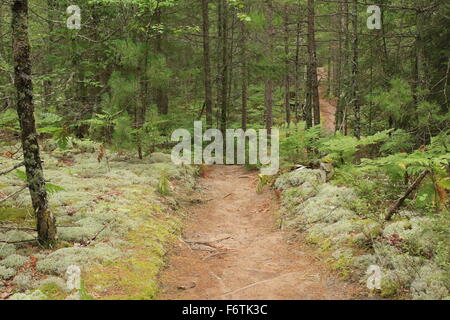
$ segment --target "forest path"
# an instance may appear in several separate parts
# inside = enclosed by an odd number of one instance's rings
[[[239,300],[268,300],[351,299],[357,291],[352,285],[342,282],[328,272],[323,264],[306,248],[296,241],[289,240],[290,234],[279,229],[276,225],[276,211],[278,207],[273,191],[267,189],[261,194],[256,194],[257,175],[237,166],[212,166],[199,183],[206,201],[191,208],[192,213],[187,222],[183,237],[169,254],[167,268],[162,272],[160,280],[161,293],[159,299],[164,300],[218,300],[222,299]]]
[[[336,130],[336,103],[337,102],[326,99],[326,88],[322,87],[319,88],[320,94],[320,107],[321,113],[322,127],[327,131],[333,134]]]
[[[320,85],[319,88],[320,103],[320,107],[322,127],[328,132],[333,133],[336,131],[336,120],[337,102],[334,100],[329,100],[327,97],[327,89],[325,85]],[[319,84],[327,81],[328,76],[326,68],[318,68]]]

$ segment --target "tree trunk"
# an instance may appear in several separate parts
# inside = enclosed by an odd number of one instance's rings
[[[317,70],[318,65],[317,60],[316,46],[315,35],[315,19],[314,0],[308,0],[308,45],[309,67],[309,82],[311,107],[313,111],[314,115],[314,125],[320,125],[320,107],[319,88]]]
[[[139,101],[136,105],[135,122],[135,129],[140,130],[142,129],[146,121],[146,113],[149,102],[148,100],[149,82],[147,75],[148,69],[149,47],[144,40],[144,50],[143,55],[140,62],[138,79],[139,77],[139,93],[140,97]],[[143,159],[143,156],[141,132],[138,132],[136,136],[137,140],[137,148],[139,159]]]
[[[221,36],[222,62],[222,68],[219,72],[221,73],[221,109],[220,126],[221,130],[225,135],[227,124],[228,95],[228,56],[228,41],[227,37],[228,33],[228,2],[225,0],[220,0],[222,4],[222,12],[221,19],[222,17],[221,26]]]
[[[241,72],[242,90],[241,94],[242,104],[242,128],[245,132],[247,130],[248,114],[248,75],[247,68],[246,45],[246,33],[245,22],[241,21],[241,37],[242,35],[241,44]]]
[[[209,31],[209,0],[202,0],[202,8],[203,30],[203,53],[204,75],[205,97],[206,121],[207,127],[211,129],[213,125],[212,110],[212,95],[211,72],[210,50]]]
[[[300,98],[301,94],[300,77],[300,62],[301,34],[301,23],[297,21],[296,32],[296,43],[295,66],[295,75],[294,79],[295,83],[295,120],[297,124],[300,120]]]
[[[42,243],[47,244],[56,239],[56,227],[55,218],[49,207],[45,180],[43,174],[42,164],[38,142],[38,136],[36,131],[34,114],[33,93],[30,53],[30,48],[28,32],[28,0],[14,0],[12,4],[12,30],[13,52],[15,82],[15,86],[17,93],[17,109],[21,130],[21,138],[28,185],[37,221],[38,240]]]
[[[357,0],[353,0],[353,12],[352,16],[353,36],[352,50],[353,54],[352,61],[352,73],[351,92],[352,102],[354,113],[354,134],[356,138],[361,139],[361,114],[359,96],[359,86],[358,81],[359,67],[358,46],[359,42],[358,33],[358,5]]]
[[[288,11],[289,7],[288,4],[285,4],[284,27],[284,42],[285,64],[285,77],[284,82],[285,90],[284,105],[285,103],[286,121],[288,129],[291,123],[291,111],[290,96],[291,98],[290,91],[290,74],[289,51],[289,20]]]
[[[44,71],[47,78],[43,82],[43,107],[48,108],[52,102],[52,82],[49,77],[53,70],[52,65],[49,60],[49,56],[53,54],[54,46],[54,39],[53,35],[54,29],[54,10],[56,10],[55,0],[47,0],[47,10],[48,12],[47,17],[48,37],[46,40],[46,60],[44,66]]]
[[[167,89],[165,88],[165,84],[156,87],[156,103],[159,114],[163,115],[167,115],[169,112],[169,98],[167,93]],[[158,31],[155,38],[155,53],[160,56],[164,54],[162,49],[163,35]],[[158,6],[155,11],[155,23],[159,25],[162,20],[162,10],[158,0]]]
[[[342,83],[343,79],[342,78],[343,74],[342,70],[343,58],[343,19],[344,21],[343,12],[344,14],[343,6],[340,2],[338,5],[338,15],[337,19],[338,37],[338,50],[336,64],[336,75],[335,73],[336,79],[335,90],[334,94],[337,99],[336,114],[336,132],[340,130],[342,125],[343,115],[343,102],[342,95],[343,97]]]
[[[272,75],[270,72],[265,80],[265,100],[266,112],[265,116],[266,120],[266,129],[269,137],[271,133],[273,125],[273,84]],[[273,64],[273,58],[274,44],[273,44],[275,33],[273,22],[273,5],[272,0],[268,0],[267,3],[267,38],[266,53],[270,66],[270,71]]]

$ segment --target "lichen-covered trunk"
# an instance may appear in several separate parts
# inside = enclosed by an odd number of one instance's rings
[[[56,228],[55,217],[49,209],[48,200],[39,149],[38,140],[35,124],[33,98],[33,90],[31,74],[30,48],[28,34],[28,0],[14,0],[12,3],[12,28],[13,50],[15,85],[17,93],[17,109],[21,130],[21,136],[24,159],[29,189],[37,221],[38,240],[42,243],[47,243],[56,239]]]

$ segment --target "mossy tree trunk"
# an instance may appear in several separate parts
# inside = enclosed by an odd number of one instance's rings
[[[33,98],[33,89],[31,75],[30,49],[28,33],[28,0],[14,0],[12,3],[12,31],[15,86],[17,94],[17,109],[21,130],[21,138],[29,190],[37,221],[38,240],[42,243],[48,243],[56,239],[56,229],[55,218],[49,208],[48,200],[39,149],[38,141],[38,137],[35,124]]]

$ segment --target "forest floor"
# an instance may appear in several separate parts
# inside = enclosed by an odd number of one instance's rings
[[[273,299],[277,300],[350,299],[358,294],[359,290],[358,286],[340,280],[328,271],[324,262],[308,248],[295,239],[293,234],[281,230],[277,224],[278,203],[274,192],[269,189],[260,194],[256,194],[257,180],[257,173],[251,173],[242,167],[230,166],[213,166],[208,169],[199,182],[204,198],[203,203],[191,207],[192,214],[186,224],[183,236],[169,254],[167,267],[162,273],[160,279],[161,294],[158,298],[164,300],[188,299],[199,300],[223,299],[242,300],[256,299],[261,300]]]

